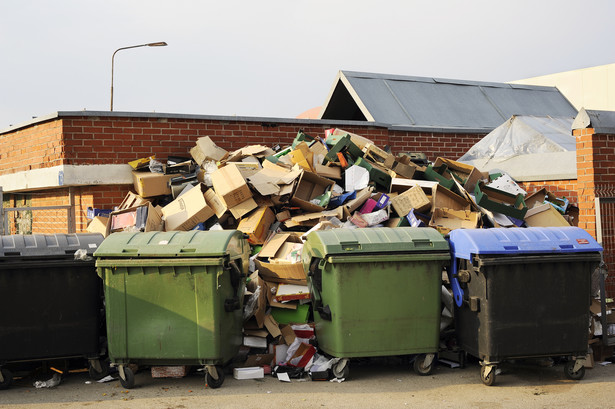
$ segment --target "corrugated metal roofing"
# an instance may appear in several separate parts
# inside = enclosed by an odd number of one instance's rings
[[[348,110],[348,94],[367,120],[386,124],[397,127],[452,129],[458,131],[465,129],[482,129],[488,132],[498,126],[513,115],[563,116],[574,117],[577,112],[570,102],[554,87],[533,86],[525,85],[392,75],[345,71],[340,71],[321,113],[321,119],[357,119],[356,115],[352,118],[343,117]],[[339,84],[345,87],[343,99]]]
[[[615,134],[615,112],[611,111],[589,110],[582,108],[576,117],[572,125],[573,130],[577,129],[594,128],[595,133],[608,134]]]

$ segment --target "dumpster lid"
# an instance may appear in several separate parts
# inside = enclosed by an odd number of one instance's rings
[[[316,231],[307,235],[307,248],[318,257],[337,255],[376,253],[422,252],[449,251],[448,244],[441,234],[434,229],[430,228],[403,227],[395,228],[384,228],[354,229],[335,229],[324,231]]]
[[[7,259],[7,260],[28,257],[58,257],[73,258],[75,252],[80,249],[85,249],[88,255],[92,255],[103,241],[105,237],[98,233],[80,233],[78,234],[53,234],[45,235],[41,234],[25,235],[4,235],[0,236],[0,257]]]
[[[458,229],[450,232],[449,239],[453,256],[462,259],[471,260],[473,254],[489,254],[512,255],[535,253],[562,253],[601,252],[602,248],[589,233],[579,227],[547,227],[513,228],[467,229]]]
[[[156,231],[150,232],[120,232],[114,233],[107,237],[93,255],[100,258],[111,257],[118,258],[145,257],[151,258],[188,257],[215,257],[240,254],[243,252],[243,234],[236,230],[223,230],[219,231],[180,231],[160,232]]]

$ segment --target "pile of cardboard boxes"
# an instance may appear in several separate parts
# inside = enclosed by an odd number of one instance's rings
[[[309,291],[301,261],[303,234],[315,229],[415,226],[430,226],[445,234],[456,228],[547,226],[566,226],[575,220],[577,210],[563,198],[557,198],[544,189],[529,195],[505,174],[490,175],[468,165],[440,157],[430,164],[421,153],[401,153],[396,155],[361,136],[338,129],[331,129],[321,136],[312,136],[300,131],[290,147],[251,145],[229,153],[208,137],[199,138],[186,157],[169,157],[164,164],[154,157],[139,159],[130,163],[133,168],[134,189],[115,210],[106,214],[91,208],[93,219],[87,229],[107,235],[119,231],[129,231],[237,229],[245,233],[254,250],[246,304],[245,347],[260,353],[249,358],[248,365],[257,362],[284,362],[312,353],[309,343]]]

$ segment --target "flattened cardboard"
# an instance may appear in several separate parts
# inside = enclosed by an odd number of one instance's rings
[[[162,173],[146,172],[133,171],[132,174],[134,188],[138,195],[145,198],[150,197],[166,195],[170,195],[171,191],[168,181],[176,175],[167,175]]]
[[[166,206],[162,208],[162,212],[165,222],[165,231],[172,231],[177,230],[184,231],[192,229],[199,223],[204,222],[215,214],[213,210],[207,203],[202,189],[203,185],[199,183],[188,191],[170,203]]]
[[[296,185],[291,199],[291,203],[308,212],[319,212],[324,210],[324,207],[310,203],[311,200],[321,195],[331,188],[335,183],[335,182],[311,172],[304,171],[300,177]]]
[[[391,199],[391,204],[399,216],[404,217],[413,209],[419,212],[425,212],[431,207],[431,203],[421,187],[420,186],[416,186]]]
[[[260,207],[252,212],[246,217],[241,220],[237,229],[248,235],[248,242],[254,245],[263,244],[266,238],[270,226],[275,220],[275,216],[272,210],[268,207]]]
[[[227,207],[231,208],[236,206],[252,197],[252,194],[244,178],[236,165],[231,163],[217,170],[211,174],[212,183],[215,191],[223,200]]]
[[[279,324],[275,320],[272,315],[269,314],[265,316],[264,322],[264,326],[274,339],[282,335],[281,330],[280,332]]]
[[[227,151],[219,147],[213,142],[209,136],[197,138],[196,145],[189,151],[192,157],[198,165],[202,165],[205,161],[212,160],[217,162],[225,159],[228,155]]]
[[[264,365],[271,365],[275,356],[274,354],[256,354],[252,355],[248,355],[247,359],[242,366],[246,367],[261,367]]]
[[[480,220],[480,213],[474,212],[467,210],[451,210],[436,208],[433,212],[429,226],[437,229],[441,234],[446,235],[452,230],[460,228],[465,228],[470,229],[477,228]]]

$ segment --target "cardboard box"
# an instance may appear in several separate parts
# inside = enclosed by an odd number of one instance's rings
[[[456,161],[440,157],[438,157],[432,167],[437,168],[444,164],[451,175],[459,181],[465,189],[471,192],[475,189],[476,183],[481,180],[488,179],[488,174],[483,173],[481,172],[473,166]]]
[[[202,165],[204,162],[213,160],[217,162],[225,159],[228,155],[227,151],[219,147],[213,142],[209,136],[205,136],[197,139],[196,145],[190,150],[190,154],[198,165]]]
[[[178,230],[185,231],[192,229],[199,223],[204,222],[214,215],[214,211],[207,203],[202,189],[204,186],[200,183],[187,192],[171,202],[166,206],[162,208],[162,212],[165,222],[165,230],[168,231]]]
[[[229,209],[229,210],[235,219],[239,219],[258,207],[258,203],[252,198],[250,198]]]
[[[436,208],[433,212],[432,217],[428,225],[437,229],[441,234],[446,235],[452,230],[460,228],[464,228],[471,229],[479,227],[480,213],[467,210],[449,210]]]
[[[110,214],[110,216],[105,237],[114,232],[127,230],[134,231],[142,231],[146,232],[151,231],[161,231],[163,227],[162,217],[154,207],[148,201],[146,204],[135,207],[115,211]]]
[[[450,190],[438,184],[433,188],[432,193],[432,209],[439,208],[449,209],[456,210],[470,210],[471,206],[470,202],[463,197],[458,195]]]
[[[308,212],[319,212],[324,210],[324,207],[309,202],[327,191],[331,189],[335,182],[311,172],[304,171],[297,183],[290,201],[293,204]]]
[[[169,175],[160,173],[146,172],[133,171],[132,175],[134,187],[137,194],[144,198],[171,194],[171,189],[169,185],[169,180],[175,176],[171,174]]]
[[[244,367],[240,368],[234,368],[233,373],[234,378],[238,380],[255,379],[259,379],[264,378],[264,371],[262,367]]]
[[[571,225],[566,220],[554,207],[547,203],[535,206],[527,211],[524,220],[527,226],[532,227],[560,227],[558,226],[567,227]]]
[[[207,189],[204,194],[206,202],[212,209],[218,218],[221,218],[225,214],[228,209],[225,204],[223,200],[217,195],[213,189]]]
[[[260,207],[241,220],[237,229],[248,235],[248,242],[254,245],[263,244],[267,236],[270,226],[275,220],[275,216],[272,210],[268,207]]]
[[[138,195],[132,192],[128,192],[124,199],[118,207],[118,210],[122,210],[131,208],[141,206],[150,202],[149,200],[145,199]]]
[[[307,285],[288,284],[282,283],[278,285],[275,298],[277,302],[290,301],[297,300],[310,299],[310,293]]]
[[[259,253],[255,263],[261,277],[265,280],[280,283],[307,285],[306,275],[301,262],[292,262],[288,260],[290,253],[297,250],[295,245],[302,244],[301,239],[296,235],[289,233],[278,233],[271,238],[263,247]]]
[[[250,189],[241,173],[235,164],[229,164],[221,168],[220,168],[211,174],[212,183],[215,191],[223,200],[227,207],[231,208],[252,197]]]
[[[423,212],[428,211],[431,206],[431,202],[420,186],[416,186],[391,199],[391,204],[399,216],[404,217],[413,209],[419,212]]]
[[[523,220],[528,209],[524,201],[523,195],[521,194],[514,195],[497,189],[492,188],[479,181],[474,190],[476,203],[480,206],[488,210],[506,215],[521,220]]]
[[[107,233],[107,226],[109,222],[109,217],[95,216],[92,220],[87,226],[86,230],[91,233],[99,233],[106,237]]]
[[[272,353],[268,354],[260,354],[248,355],[247,359],[242,366],[246,367],[261,367],[265,365],[271,365],[274,359],[275,355]]]

